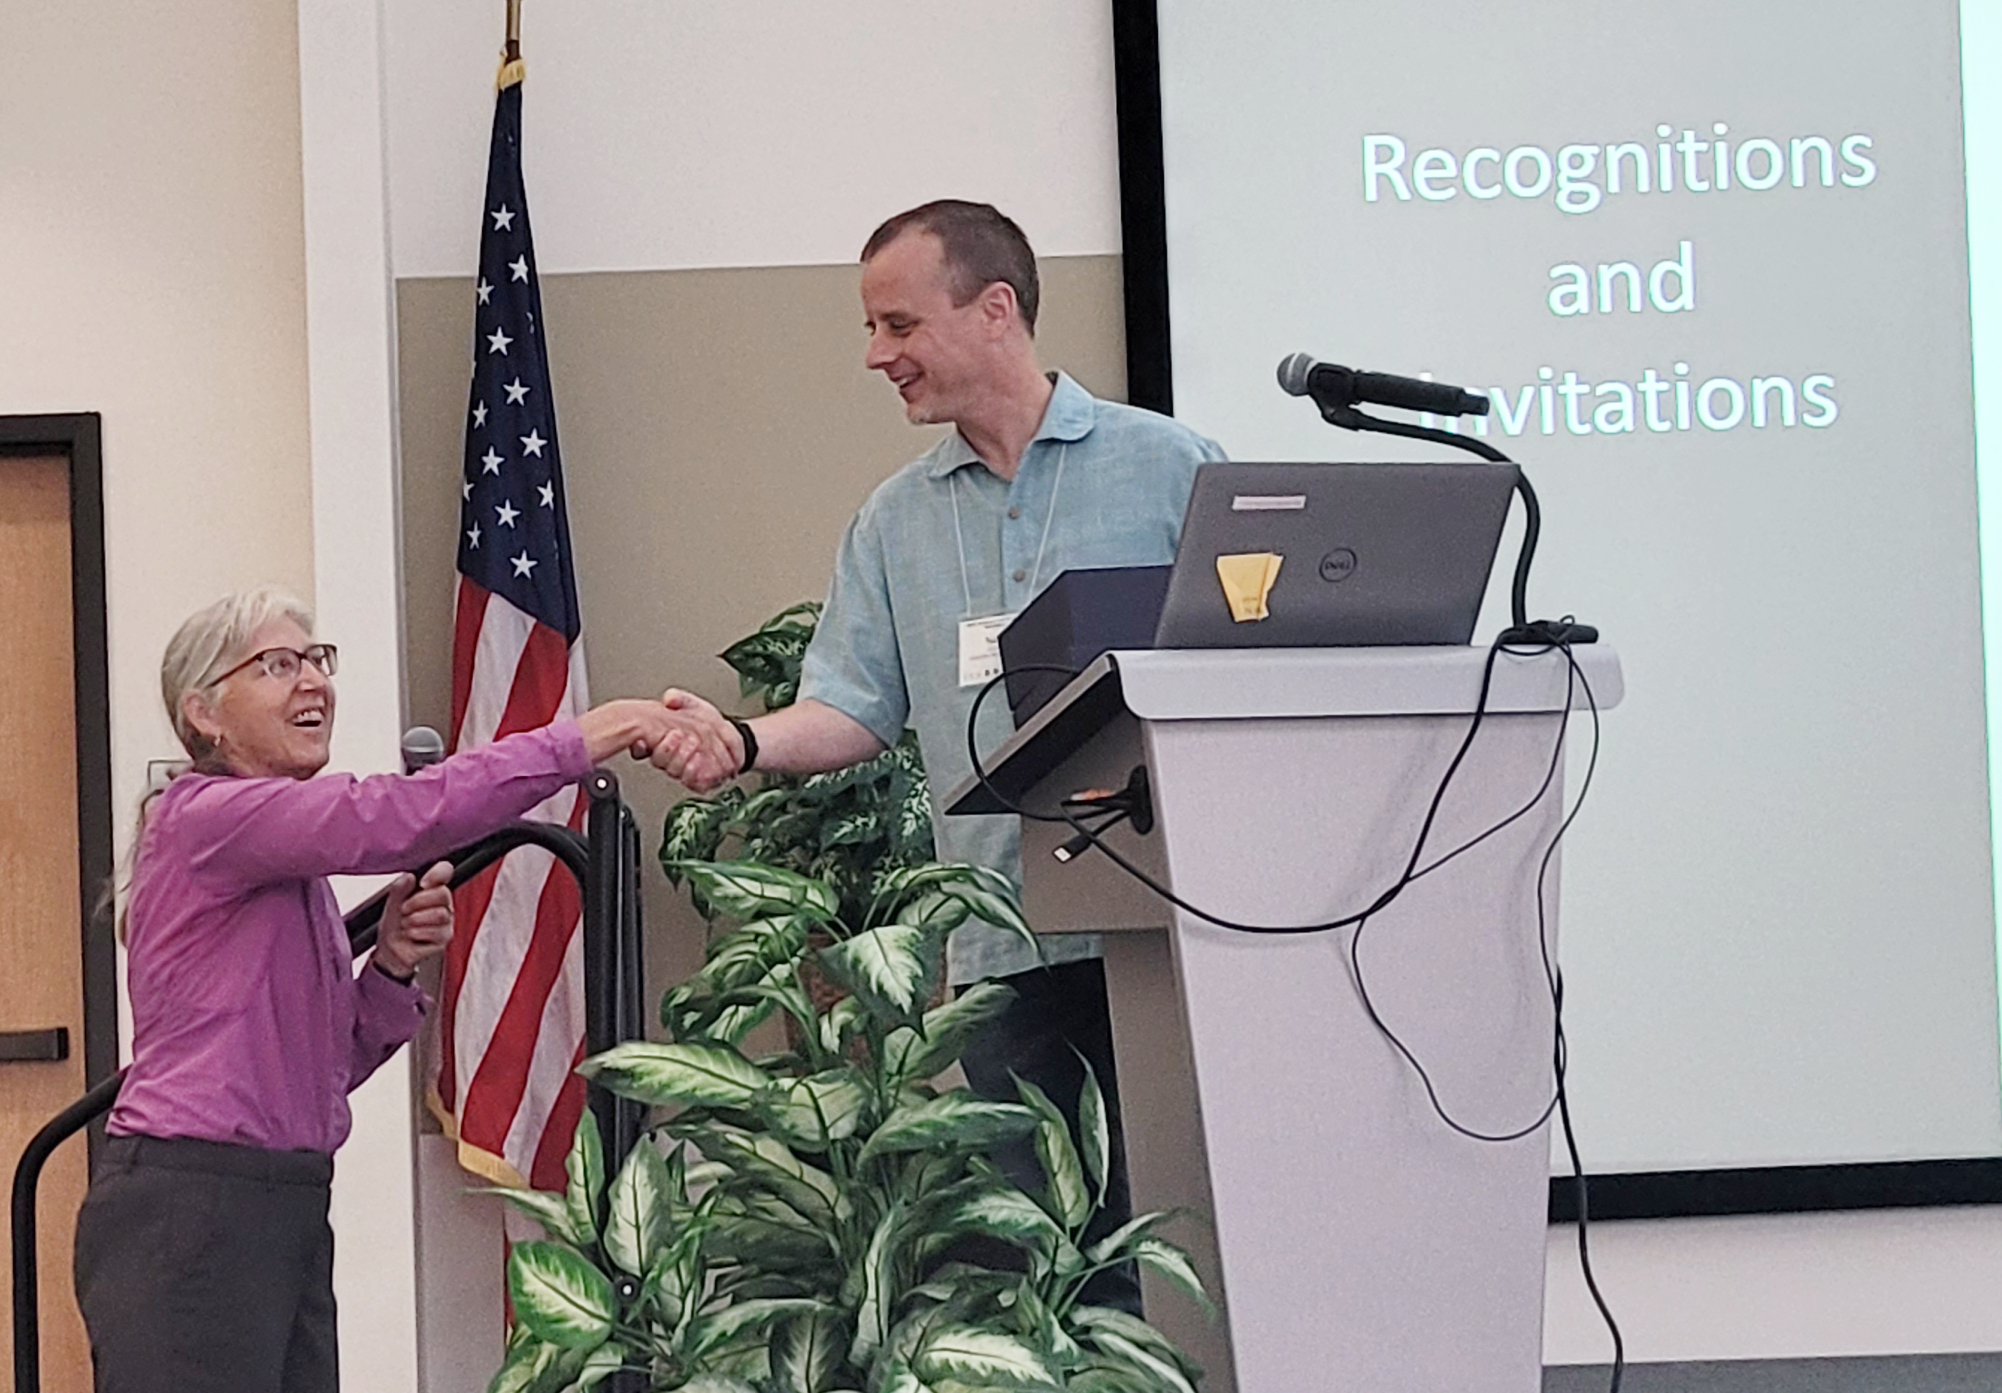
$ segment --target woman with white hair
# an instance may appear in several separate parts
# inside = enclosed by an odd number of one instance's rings
[[[90,1337],[99,1393],[332,1393],[338,1386],[329,1199],[333,1154],[351,1127],[346,1096],[416,1033],[425,1004],[413,973],[451,938],[450,865],[392,883],[371,960],[357,973],[328,875],[402,872],[488,833],[536,806],[619,751],[694,749],[701,739],[657,701],[620,701],[453,756],[414,775],[313,777],[326,765],[335,711],[335,646],[315,640],[311,611],[281,591],[265,588],[232,595],[189,618],[169,643],[162,666],[162,697],[192,764],[152,805],[136,849],[126,926],[134,1053],[76,1231],[76,1289]]]

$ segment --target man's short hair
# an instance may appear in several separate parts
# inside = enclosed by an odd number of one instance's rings
[[[955,306],[968,304],[987,286],[1000,281],[1012,287],[1029,333],[1033,336],[1039,304],[1039,282],[1035,258],[1030,244],[1018,225],[991,205],[943,198],[890,217],[869,237],[860,257],[865,264],[906,231],[928,232],[939,238]]]

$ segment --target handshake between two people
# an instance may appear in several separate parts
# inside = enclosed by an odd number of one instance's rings
[[[706,793],[735,777],[743,770],[745,751],[743,739],[736,726],[711,703],[691,693],[670,688],[658,702],[639,699],[615,700],[593,708],[578,719],[592,761],[601,761],[624,749],[636,759],[645,759],[695,793]]]
[[[598,764],[623,750],[650,762],[692,790],[704,793],[732,779],[742,770],[744,743],[736,728],[711,702],[672,688],[658,701],[627,699],[608,701],[582,714],[577,720],[591,761]],[[453,937],[454,909],[450,889],[453,865],[443,861],[432,864],[421,877],[407,873],[398,876],[388,889],[372,963],[398,981],[410,981],[421,963],[442,953]]]

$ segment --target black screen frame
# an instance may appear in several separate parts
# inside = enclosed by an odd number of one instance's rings
[[[1908,1161],[1593,1174],[1589,1178],[1589,1214],[1595,1220],[1775,1214],[2002,1203],[2002,1156]],[[1157,0],[1112,0],[1122,227],[1128,399],[1133,404],[1172,415],[1173,393],[1166,193]],[[1564,1176],[1551,1181],[1550,1216],[1553,1222],[1573,1221],[1579,1213],[1574,1183]]]

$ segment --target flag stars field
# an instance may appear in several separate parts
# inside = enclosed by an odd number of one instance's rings
[[[517,375],[515,380],[505,385],[503,389],[506,394],[508,404],[524,404],[531,388],[522,383]]]

